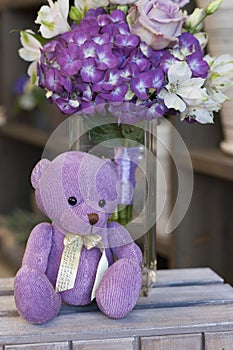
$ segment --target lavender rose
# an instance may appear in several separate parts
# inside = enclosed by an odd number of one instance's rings
[[[109,0],[110,4],[116,4],[121,6],[123,5],[127,5],[132,4],[137,2],[139,0]]]
[[[189,0],[170,0],[177,4],[181,7],[182,7],[189,3],[191,1]]]
[[[137,35],[151,47],[156,50],[160,50],[165,48],[174,46],[178,42],[177,38],[181,33],[183,24],[186,18],[180,9],[179,5],[170,0],[139,0],[136,4],[131,7],[127,18],[130,29],[131,32]]]

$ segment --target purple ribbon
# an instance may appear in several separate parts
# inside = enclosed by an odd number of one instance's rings
[[[121,188],[120,189],[120,195],[119,204],[129,205],[133,203],[134,190],[136,185],[136,180],[135,176],[136,170],[140,160],[140,147],[134,147],[126,148],[128,147],[119,146],[114,149],[114,159],[116,166],[119,178]]]

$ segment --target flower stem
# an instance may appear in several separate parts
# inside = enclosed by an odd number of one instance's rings
[[[197,29],[202,22],[204,22],[205,19],[208,15],[205,13],[204,15],[197,23],[193,28],[191,28],[189,32],[192,34],[196,34],[194,33],[199,32],[199,29],[197,32]]]
[[[111,219],[112,220],[117,222],[123,225],[125,225],[131,221],[133,212],[133,204],[125,205],[119,204],[112,216]]]

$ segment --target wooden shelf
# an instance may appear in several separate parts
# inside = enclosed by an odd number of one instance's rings
[[[195,172],[201,173],[212,176],[227,180],[233,181],[233,157],[230,156],[224,153],[219,149],[215,149],[195,150],[190,151],[191,158],[192,160],[193,168]]]
[[[0,128],[0,134],[14,139],[20,141],[36,146],[40,147],[44,147],[49,137],[49,132],[44,131],[36,128],[35,127],[24,124],[10,122]]]
[[[190,152],[193,168],[195,172],[217,177],[228,180],[233,181],[233,157],[227,155],[220,150],[221,149],[215,149],[191,150]],[[35,146],[44,147],[50,135],[47,131],[40,130],[32,126],[15,122],[10,122],[0,128],[0,134]],[[183,166],[185,166],[184,162],[182,162],[182,156],[180,160]]]
[[[31,1],[25,0],[16,0],[12,1],[6,0],[0,0],[0,10],[10,9],[14,9],[37,6],[48,3],[44,0],[29,0]]]

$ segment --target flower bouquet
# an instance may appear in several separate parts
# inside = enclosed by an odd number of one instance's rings
[[[48,6],[42,6],[35,21],[39,26],[38,34],[29,29],[21,31],[21,42],[23,47],[19,50],[19,54],[24,60],[32,62],[27,71],[33,83],[45,90],[48,100],[57,105],[64,115],[69,116],[81,113],[93,127],[89,128],[88,137],[95,142],[109,141],[113,146],[115,141],[115,160],[123,184],[129,182],[135,187],[135,171],[139,155],[137,146],[148,139],[148,127],[145,132],[143,127],[165,116],[172,115],[188,122],[213,123],[214,113],[219,111],[223,103],[227,98],[225,94],[226,89],[233,85],[233,58],[229,55],[223,55],[217,58],[212,57],[204,52],[209,37],[203,30],[203,23],[206,17],[215,13],[223,0],[214,0],[204,9],[197,8],[189,15],[185,9],[190,0],[75,0],[71,7],[68,0],[59,0],[55,2],[48,0]],[[132,203],[132,196],[128,198],[129,188],[122,186],[122,204],[126,205],[127,211],[123,218],[126,224],[133,210],[128,210]],[[102,122],[96,122],[100,118]]]
[[[28,70],[33,82],[46,90],[48,99],[57,105],[64,114],[69,115],[85,110],[85,114],[92,114],[96,109],[100,111],[104,104],[110,104],[111,111],[118,119],[120,123],[135,123],[144,118],[149,121],[176,111],[182,120],[195,121],[202,123],[213,123],[213,113],[219,111],[223,102],[228,98],[224,95],[225,89],[232,85],[233,75],[233,64],[231,55],[223,55],[216,59],[204,54],[204,49],[208,41],[207,34],[202,31],[204,19],[215,12],[223,0],[216,0],[210,3],[205,10],[196,8],[190,16],[181,9],[190,0],[141,0],[137,1],[127,0],[75,0],[74,6],[69,7],[69,0],[59,0],[54,3],[48,0],[49,6],[42,6],[35,21],[40,26],[39,31],[41,35],[35,34],[30,29],[21,31],[21,42],[23,46],[18,53],[24,60],[33,61]],[[123,103],[139,106],[138,113],[127,113],[118,106]],[[140,111],[146,106],[146,114]]]

